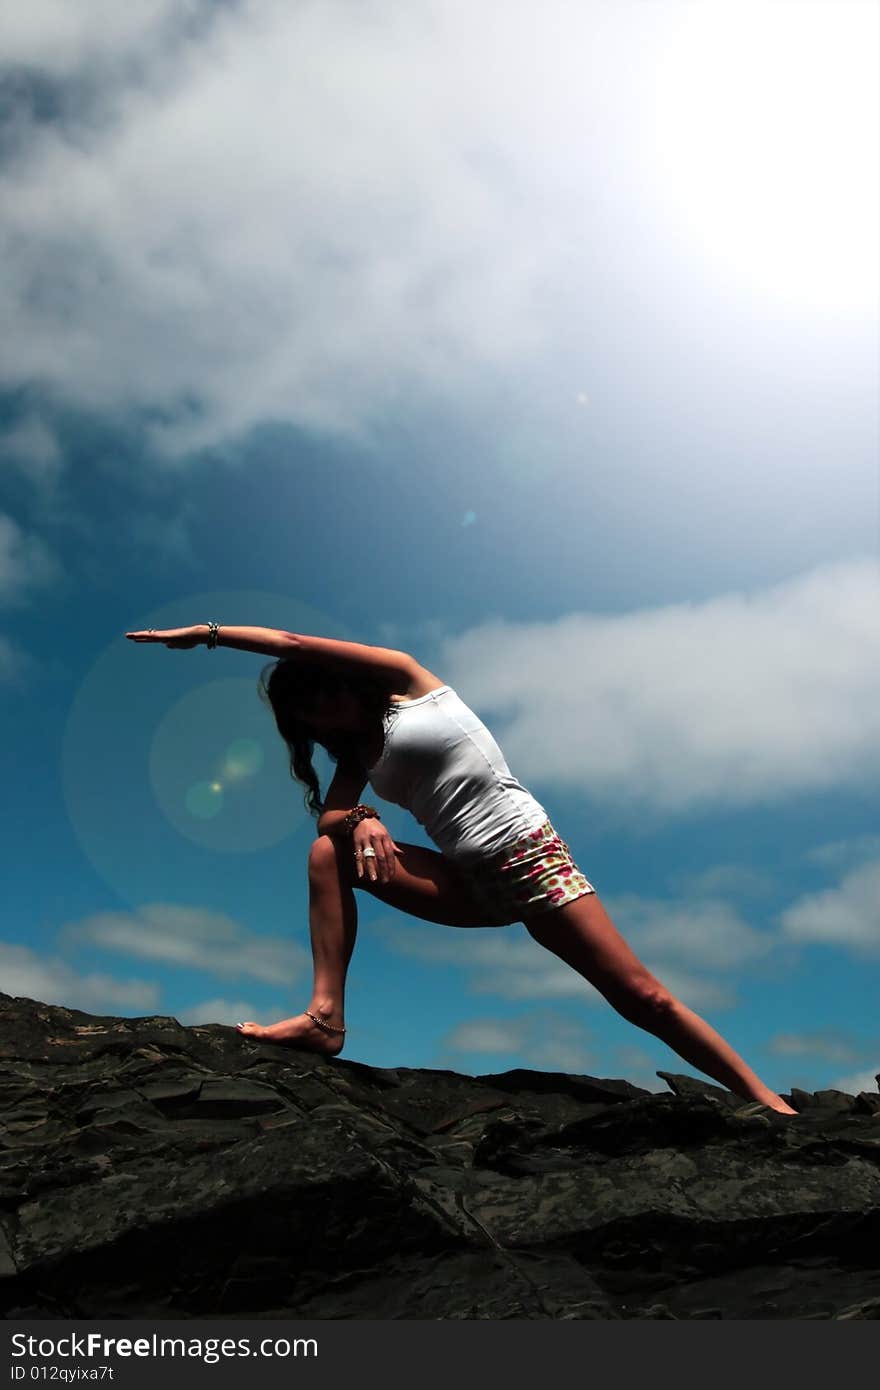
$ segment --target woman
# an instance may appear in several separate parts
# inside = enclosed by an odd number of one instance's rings
[[[278,657],[261,675],[260,693],[268,702],[290,754],[291,774],[307,786],[307,803],[319,822],[309,856],[310,928],[315,980],[308,1010],[265,1028],[252,1021],[237,1025],[243,1035],[336,1055],[344,1040],[344,986],[357,928],[356,887],[413,916],[462,928],[523,922],[532,937],[591,982],[623,1017],[660,1038],[684,1059],[737,1094],[788,1115],[797,1113],[766,1085],[707,1023],[676,999],[645,967],[615,928],[592,886],[579,871],[541,806],[512,775],[491,733],[448,685],[408,654],[396,650],[263,628],[209,625],[125,634],[135,642],[163,642],[167,647],[224,646]],[[379,795],[410,810],[439,849],[395,843],[374,808],[359,801],[368,782]],[[335,763],[335,772],[324,800],[311,761],[315,743],[322,745]]]

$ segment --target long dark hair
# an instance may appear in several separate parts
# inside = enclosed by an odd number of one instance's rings
[[[279,733],[287,745],[290,759],[290,776],[306,786],[304,801],[311,814],[317,819],[323,810],[320,785],[312,760],[316,743],[323,747],[334,763],[350,759],[361,761],[358,745],[371,731],[359,735],[345,730],[335,731],[317,730],[292,713],[299,697],[320,692],[335,693],[346,689],[355,694],[384,742],[384,716],[393,706],[386,683],[368,675],[346,673],[306,663],[300,658],[281,658],[263,668],[258,683],[258,695],[271,707]]]

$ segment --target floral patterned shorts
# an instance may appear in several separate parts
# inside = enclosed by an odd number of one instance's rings
[[[524,914],[549,910],[596,891],[574,863],[567,845],[558,836],[548,819],[542,826],[528,833],[498,853],[474,864],[460,866],[475,896],[486,909],[487,925],[506,925],[523,920]]]

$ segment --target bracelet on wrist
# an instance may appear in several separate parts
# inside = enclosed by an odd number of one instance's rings
[[[350,810],[345,817],[343,824],[347,833],[351,834],[357,825],[363,820],[369,818],[379,818],[379,813],[376,808],[363,804],[359,804]]]
[[[218,639],[219,625],[212,621],[207,624],[209,629],[206,644],[209,650],[217,646]]]

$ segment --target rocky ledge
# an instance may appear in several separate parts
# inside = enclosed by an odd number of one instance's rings
[[[225,1026],[184,1027],[169,1017],[107,1018],[0,994],[0,1104],[3,1114],[0,1237],[0,1290],[6,1319],[249,1317],[347,1319],[879,1318],[880,1314],[880,1094],[794,1091],[785,1097],[800,1113],[787,1118],[688,1076],[659,1072],[671,1093],[652,1093],[621,1080],[521,1071],[472,1077],[445,1071],[374,1068],[247,1040]]]

